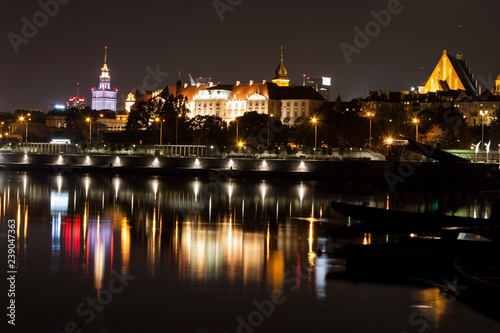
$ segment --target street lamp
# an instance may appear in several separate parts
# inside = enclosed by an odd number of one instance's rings
[[[89,144],[91,144],[91,118],[89,117],[87,117],[86,120],[89,124]]]
[[[21,116],[19,119],[21,123],[21,127],[22,125],[22,123],[24,120],[25,119],[24,116]],[[21,132],[20,130],[21,136],[21,143],[22,141],[22,126],[21,128]]]
[[[267,147],[269,147],[270,143],[270,120],[273,116],[273,114],[270,114],[268,118],[268,131],[267,135],[268,133],[267,138]]]
[[[479,113],[481,117],[482,121],[481,124],[482,122],[482,138],[481,142],[485,143],[484,142],[484,117],[486,117],[488,113],[488,112],[486,109],[485,111],[481,110]]]
[[[155,120],[156,122],[160,122],[160,135],[159,144],[162,145],[162,124],[164,120],[161,120],[161,119],[157,117]],[[176,143],[177,145],[177,142]]]
[[[6,124],[2,121],[0,124],[1,128],[0,130],[0,134],[3,134],[3,125]]]
[[[97,119],[97,142],[99,145],[99,137],[100,121],[101,123],[100,119]],[[100,114],[100,118],[103,118],[103,114]]]
[[[29,121],[32,119],[28,117],[32,116],[31,115],[29,112],[27,115],[27,118],[25,118],[26,128],[26,144],[28,141],[28,131]]]
[[[314,117],[313,119],[312,117],[312,122],[315,126],[315,150],[317,146],[317,125],[318,121],[316,117]]]
[[[179,114],[178,115],[176,118],[176,131],[175,144],[177,147],[178,141],[178,119],[183,115]],[[177,148],[176,146],[176,150],[177,152]]]
[[[414,140],[418,142],[418,128],[419,120],[416,118],[414,118],[413,121],[415,123],[416,127],[416,133],[415,137],[417,138]]]
[[[370,112],[368,112],[367,115],[369,119],[369,141],[368,148],[372,148],[371,147],[372,134],[371,136],[372,129],[372,118],[374,115],[374,113]]]

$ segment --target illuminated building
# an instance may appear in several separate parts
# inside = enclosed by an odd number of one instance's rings
[[[77,92],[76,96],[72,97],[71,96],[66,104],[66,109],[77,109],[82,110],[86,108],[86,102],[85,98],[83,98],[79,97],[79,83],[77,83]],[[56,104],[56,108],[57,110],[57,106]]]
[[[136,100],[136,98],[134,94],[133,93],[129,93],[125,102],[125,109],[128,113],[129,112],[131,111],[131,107],[135,104]]]
[[[324,77],[312,78],[308,77],[306,86],[310,86],[318,92],[328,101],[330,101],[331,79],[330,77]]]
[[[109,70],[107,66],[107,46],[105,49],[104,67],[101,70],[101,74],[99,82],[99,87],[95,88],[92,88],[92,109],[97,111],[102,110],[107,110],[116,111],[118,89],[111,89],[110,80]]]
[[[86,101],[85,98],[83,98],[76,96],[77,97],[73,97],[69,98],[67,103],[66,104],[66,109],[77,109],[81,110],[85,109],[86,105]]]
[[[288,125],[296,125],[303,121],[319,110],[326,101],[322,96],[311,87],[297,86],[281,87],[273,83],[268,82],[256,83],[252,80],[248,83],[242,84],[239,80],[233,85],[201,86],[195,87],[186,85],[180,86],[167,86],[162,95],[181,95],[187,97],[188,101],[187,105],[189,117],[202,116],[217,116],[228,122],[242,116],[247,112],[255,112],[272,115],[281,118],[282,122]]]
[[[500,95],[487,91],[478,96],[469,96],[460,100],[458,104],[458,108],[463,115],[465,120],[467,120],[467,124],[471,126],[479,126],[483,125],[488,126],[494,121],[497,116],[497,110],[500,109]]]
[[[419,92],[424,93],[454,90],[463,90],[469,95],[477,95],[478,91],[478,87],[477,82],[474,81],[474,77],[462,56],[462,52],[458,52],[456,57],[451,56],[444,50],[441,58],[428,80],[419,87]]]
[[[168,86],[162,91],[146,92],[142,93],[136,92],[135,96],[129,96],[130,105],[126,104],[126,108],[132,108],[133,102],[144,102],[151,98],[182,95],[187,98],[188,117],[203,116],[218,116],[228,123],[243,115],[247,112],[257,112],[261,114],[267,114],[280,119],[284,124],[292,126],[297,125],[318,111],[326,100],[321,94],[310,86],[290,86],[290,81],[287,76],[287,71],[283,63],[283,49],[282,47],[280,62],[275,72],[275,78],[270,82],[264,81],[257,83],[251,79],[247,84],[237,80],[235,84],[222,84],[214,85],[209,79],[195,80],[189,75],[190,84],[181,82],[180,76],[175,86]]]

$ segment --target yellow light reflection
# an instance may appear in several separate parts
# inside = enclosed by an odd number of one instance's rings
[[[314,223],[311,219],[310,223],[309,234],[308,243],[309,241],[309,251],[310,253],[313,252],[313,237],[314,227]]]
[[[121,240],[122,262],[122,275],[127,276],[129,271],[130,249],[130,229],[127,222],[128,222],[126,218],[123,218],[121,228]]]
[[[371,234],[369,233],[365,233],[364,236],[363,241],[363,245],[368,245],[372,244],[371,238]]]
[[[271,251],[269,261],[267,267],[267,271],[266,275],[267,279],[267,285],[269,290],[281,290],[283,286],[283,280],[285,268],[284,255],[282,251]]]

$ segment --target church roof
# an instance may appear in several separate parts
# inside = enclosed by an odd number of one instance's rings
[[[470,70],[467,68],[464,60],[459,60],[456,58],[448,54],[448,58],[449,58],[451,63],[459,77],[466,90],[467,93],[472,94],[477,94],[476,84],[473,81],[471,73],[470,75]]]
[[[283,46],[281,46],[281,52],[280,63],[278,66],[275,71],[275,78],[273,79],[277,79],[288,80],[287,73],[287,71],[284,65],[283,58]]]

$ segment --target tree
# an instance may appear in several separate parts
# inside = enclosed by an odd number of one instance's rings
[[[244,141],[246,145],[257,147],[261,145],[266,147],[267,143],[267,133],[269,116],[266,114],[261,114],[257,112],[254,111],[250,112],[246,112],[243,116],[239,117],[234,121],[230,124],[229,129],[230,133],[236,133],[236,126],[238,130],[238,136],[240,141]],[[233,137],[236,138],[236,135]]]
[[[222,118],[214,116],[204,116],[198,115],[188,120],[188,130],[192,133],[193,139],[193,144],[207,144],[221,146],[225,145],[227,140],[227,124]]]
[[[92,116],[92,110],[88,107],[82,110],[75,108],[70,109],[65,112],[67,114],[66,123],[66,132],[63,134],[74,142],[78,142],[87,141],[89,137],[89,126],[86,120],[87,118]]]

